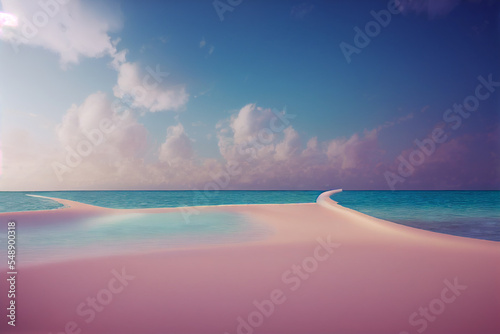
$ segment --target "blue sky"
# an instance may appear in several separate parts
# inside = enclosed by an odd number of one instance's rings
[[[222,174],[233,161],[243,170],[222,189],[321,189],[329,187],[360,189],[390,189],[386,171],[397,173],[400,154],[404,157],[416,149],[414,141],[425,138],[442,123],[445,110],[474,92],[480,75],[500,81],[499,4],[491,2],[430,1],[397,2],[400,13],[391,15],[391,21],[347,62],[339,44],[344,42],[354,46],[355,28],[374,20],[371,11],[387,10],[388,1],[242,1],[220,19],[212,1],[91,1],[69,0],[64,4],[51,0],[44,1],[56,12],[32,39],[22,39],[23,17],[29,21],[44,8],[36,1],[18,4],[10,0],[1,0],[2,10],[20,17],[18,27],[3,27],[0,43],[0,99],[2,115],[3,171],[0,185],[9,190],[94,188],[99,189],[202,189],[213,180],[209,173]],[[441,145],[405,181],[395,183],[398,189],[443,189],[498,188],[498,128],[499,94],[493,91],[491,96]],[[82,125],[89,115],[116,117],[104,105],[125,96],[116,93],[117,87],[124,92],[134,82],[133,69],[139,78],[147,73],[148,66],[168,73],[149,103],[135,103],[126,127],[113,133],[109,141],[99,145],[75,167],[67,167],[67,145],[76,149],[89,129]],[[238,153],[238,144],[258,139],[258,133],[274,115],[270,110],[294,116],[288,132],[273,133],[273,141],[259,144],[257,155],[250,160]],[[160,94],[168,92],[173,99],[154,110],[151,103],[158,103]],[[94,106],[82,107],[87,99],[98,92],[103,92]],[[461,171],[453,172],[454,156],[460,156]],[[125,49],[126,55],[115,68],[111,63]],[[115,160],[102,166],[103,155]],[[129,150],[131,137],[139,148]],[[79,120],[69,125],[70,114]],[[20,42],[18,53],[11,47]],[[118,84],[120,75],[127,84]]]

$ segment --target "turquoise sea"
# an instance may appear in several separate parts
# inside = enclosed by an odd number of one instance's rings
[[[436,232],[481,239],[500,241],[500,191],[344,191],[331,198],[344,206],[373,216],[405,225]],[[94,205],[112,208],[145,208],[235,204],[252,204],[313,203],[322,191],[157,191],[57,191],[53,192],[0,192],[0,212],[8,212],[38,210],[58,209],[61,205],[50,200],[26,196],[26,194],[32,194],[67,199]],[[191,225],[192,232],[197,233],[196,229]],[[213,217],[213,221],[217,222],[217,217]],[[219,223],[224,224],[224,218]]]

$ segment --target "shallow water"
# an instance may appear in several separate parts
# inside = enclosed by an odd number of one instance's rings
[[[346,207],[351,208],[375,217],[414,227],[442,233],[489,240],[500,241],[500,191],[346,191],[333,195],[333,200]],[[322,191],[164,191],[73,191],[69,192],[0,192],[0,212],[55,209],[62,206],[50,200],[25,196],[31,194],[67,199],[104,207],[125,209],[190,206],[203,205],[313,203]]]
[[[17,225],[17,261],[21,264],[27,264],[65,260],[83,257],[142,252],[144,251],[202,245],[235,243],[260,239],[265,237],[269,232],[266,227],[250,222],[246,216],[234,213],[220,212],[213,212],[190,216],[188,221],[180,212],[169,213],[150,213],[146,214],[138,213],[108,215],[83,219],[62,224],[39,227],[33,226],[23,226],[21,221]],[[3,233],[0,237],[2,244],[7,240]]]

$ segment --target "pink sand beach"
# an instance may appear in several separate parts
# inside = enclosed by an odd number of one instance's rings
[[[316,204],[240,205],[196,208],[201,214],[213,211],[234,212],[248,216],[256,224],[264,224],[271,232],[258,240],[229,244],[183,247],[109,256],[94,257],[33,265],[18,264],[16,306],[16,327],[9,326],[4,316],[0,328],[2,333],[83,333],[87,334],[130,333],[138,334],[157,333],[309,333],[447,333],[500,333],[500,243],[452,236],[414,229],[372,217],[340,206],[330,198],[336,191],[321,194]],[[32,212],[0,213],[1,220],[41,226],[68,223],[78,218],[112,214],[172,212],[179,209],[118,210],[101,208],[66,200],[53,199],[65,205],[64,209]],[[0,285],[3,296],[9,287],[4,278]],[[22,237],[20,233],[18,246],[22,248]],[[8,304],[2,302],[4,313]]]

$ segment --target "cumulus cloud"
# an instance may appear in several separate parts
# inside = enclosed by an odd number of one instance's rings
[[[147,130],[128,109],[124,111],[119,106],[112,103],[104,93],[98,92],[90,95],[81,105],[74,105],[69,108],[55,130],[59,149],[44,162],[53,168],[46,172],[45,179],[60,179],[58,185],[63,188],[71,188],[86,189],[90,188],[109,189],[159,189],[163,188],[188,189],[198,187],[209,179],[208,170],[220,170],[221,165],[208,159],[195,164],[195,159],[190,139],[181,123],[168,127],[165,140],[160,146],[158,150],[154,150]]]
[[[16,48],[20,45],[35,46],[42,47],[59,55],[61,64],[65,66],[72,63],[78,63],[82,57],[96,58],[108,55],[113,57],[117,54],[116,47],[112,42],[109,33],[120,29],[122,25],[122,20],[119,8],[111,7],[100,2],[94,2],[78,0],[65,1],[55,0],[40,1],[36,0],[1,0],[3,10],[19,17],[19,25],[14,28],[5,29],[0,36],[2,40],[9,42]]]
[[[152,112],[166,110],[180,110],[188,102],[188,95],[184,86],[167,85],[165,81],[166,74],[157,68],[141,70],[137,63],[127,62],[127,50],[117,50],[119,38],[112,40],[110,34],[120,29],[122,25],[122,17],[118,5],[107,2],[74,0],[27,0],[23,1],[11,0],[0,0],[4,11],[11,13],[19,17],[19,25],[15,27],[6,27],[0,35],[1,39],[11,43],[16,49],[20,45],[42,47],[59,55],[61,64],[64,68],[69,64],[77,64],[83,58],[96,58],[107,56],[111,58],[110,64],[118,73],[118,81],[114,89],[115,97],[130,99],[132,107],[145,109]]]
[[[345,184],[362,186],[363,182],[375,182],[376,180],[366,178],[373,177],[372,171],[380,170],[385,153],[378,145],[378,129],[366,131],[362,134],[355,134],[348,138],[339,138],[329,141],[321,142],[315,137],[309,139],[304,148],[300,136],[293,126],[293,115],[259,107],[254,104],[250,104],[245,106],[227,120],[218,124],[219,151],[226,161],[235,163],[243,169],[241,175],[235,180],[235,184],[249,188],[316,188],[320,189]],[[361,179],[360,175],[367,176]]]
[[[193,152],[190,139],[185,132],[183,127],[180,123],[176,125],[168,127],[167,134],[165,142],[161,145],[159,153],[159,160],[167,163],[170,165],[178,165],[185,162],[190,160],[193,156]]]
[[[178,111],[182,109],[188,101],[189,97],[188,93],[183,85],[173,86],[169,86],[165,83],[165,79],[169,74],[161,71],[159,65],[154,69],[147,66],[146,71],[142,71],[137,63],[126,62],[118,66],[118,77],[117,84],[113,89],[114,95],[119,98],[130,100],[132,107],[146,109],[152,112],[173,110]]]
[[[259,107],[254,104],[248,104],[242,108],[228,119],[222,121],[217,124],[218,136],[218,144],[221,155],[228,161],[237,160],[243,160],[250,161],[254,165],[257,161],[266,160],[273,160],[276,153],[276,145],[278,141],[283,138],[283,132],[290,122],[286,117],[284,112],[273,111],[272,109]]]
[[[271,109],[266,109],[258,107],[254,104],[248,104],[241,109],[238,113],[231,118],[230,125],[234,135],[234,139],[235,143],[241,143],[246,141],[257,140],[260,131],[270,127],[271,119],[276,118],[276,116]],[[274,136],[273,132],[270,130],[269,135]],[[269,140],[273,140],[272,136]]]
[[[275,157],[277,161],[282,161],[291,159],[298,151],[300,147],[300,138],[298,134],[292,126],[288,126],[284,131],[284,139],[276,145],[276,153]]]
[[[122,64],[124,64],[126,61],[126,56],[128,52],[129,51],[125,49],[120,51],[116,51],[112,54],[112,58],[111,65],[116,71],[119,71]]]
[[[381,126],[345,137],[321,141],[316,137],[308,138],[295,130],[294,126],[299,120],[291,114],[248,104],[217,124],[216,132],[221,158],[204,159],[195,154],[192,140],[181,123],[168,127],[163,141],[158,145],[151,144],[147,130],[130,114],[125,114],[115,109],[104,93],[91,94],[82,104],[69,108],[56,129],[57,150],[38,142],[28,134],[18,130],[2,138],[5,171],[0,182],[1,189],[18,189],[34,183],[41,189],[269,189],[323,189],[341,187],[352,189],[389,189],[383,173],[396,170],[398,162],[380,147],[379,138],[381,132],[390,130],[390,126]],[[499,176],[500,154],[497,132],[453,138],[436,148],[436,152],[425,161],[399,188],[404,189],[420,189],[435,185],[435,189],[453,189],[463,187],[495,188],[500,184]],[[81,162],[63,173],[64,182],[58,183],[52,166],[55,161],[66,165],[70,150],[82,156]],[[416,148],[412,147],[401,154],[406,157]],[[489,149],[479,151],[474,148],[481,145]],[[101,140],[95,129],[102,133]],[[90,144],[91,152],[85,153]],[[229,175],[229,170],[238,171]]]
[[[59,179],[71,184],[87,178],[97,180],[116,180],[126,175],[130,178],[132,174],[138,175],[136,166],[141,166],[143,155],[146,150],[148,133],[144,126],[137,121],[131,113],[117,111],[103,92],[91,94],[81,105],[72,105],[63,117],[61,123],[57,125],[56,130],[57,139],[60,147],[59,155],[55,157],[52,164],[55,174]]]
[[[15,129],[10,133],[2,133],[2,139],[4,158],[4,176],[0,181],[2,189],[22,190],[49,189],[120,189],[150,187],[161,179],[161,171],[143,162],[148,151],[148,131],[129,113],[123,113],[114,109],[106,94],[99,92],[90,95],[82,104],[70,106],[53,131],[53,138],[48,142],[43,142],[21,129]]]
[[[98,130],[103,134],[102,145],[102,149],[112,147],[112,150],[120,153],[120,157],[113,155],[116,158],[132,157],[136,155],[145,147],[146,143],[147,130],[133,116],[130,112],[121,112],[114,107],[107,97],[105,93],[98,92],[88,96],[82,105],[72,105],[63,117],[62,121],[56,128],[57,135],[61,144],[74,146],[83,139],[93,137]],[[111,153],[109,149],[105,153]],[[95,149],[101,149],[99,146]]]
[[[302,147],[302,140],[292,124],[293,120],[287,118],[286,113],[258,107],[254,104],[249,104],[244,107],[227,121],[226,125],[219,124],[219,146],[221,154],[228,160],[234,160],[244,162],[256,162],[262,169],[264,165],[275,169],[276,163],[286,162],[288,166],[294,166],[300,174],[302,167],[312,160],[317,164],[321,161],[321,167],[333,171],[337,174],[344,170],[354,169],[358,170],[367,168],[366,161],[377,161],[376,157],[385,153],[378,148],[378,129],[366,131],[362,135],[354,134],[348,138],[338,138],[330,141],[319,143],[316,137],[310,138],[307,142],[306,147]]]

